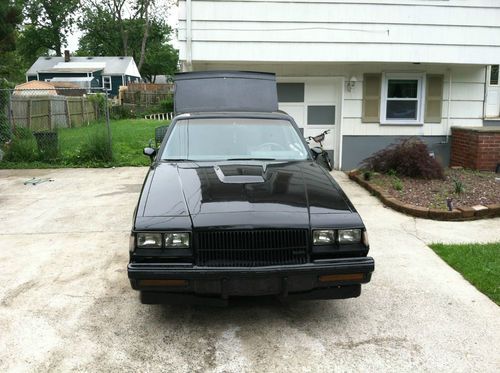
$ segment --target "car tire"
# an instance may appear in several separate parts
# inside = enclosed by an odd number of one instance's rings
[[[326,168],[330,171],[334,170],[333,169],[333,166],[331,162],[330,158],[327,152],[325,150],[323,153],[323,160]]]

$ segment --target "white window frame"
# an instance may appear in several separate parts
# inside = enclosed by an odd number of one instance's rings
[[[383,73],[382,80],[382,85],[380,115],[380,123],[390,125],[424,125],[425,94],[426,84],[426,73]],[[417,80],[418,84],[417,91],[417,98],[413,100],[418,101],[417,108],[417,119],[387,119],[388,83],[389,80]],[[393,97],[392,101],[408,101],[414,99],[408,98],[393,99]]]
[[[102,76],[102,88],[105,90],[107,90],[111,91],[112,89],[112,80],[111,76]],[[109,89],[106,88],[105,85],[105,80],[108,79],[109,79]]]

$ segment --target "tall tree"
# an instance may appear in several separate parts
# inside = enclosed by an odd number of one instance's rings
[[[0,4],[0,85],[5,84],[4,79],[13,82],[21,81],[24,76],[23,61],[16,52],[16,44],[18,32],[18,27],[22,21],[21,5],[17,2],[12,0],[2,0]]]
[[[77,54],[82,55],[98,55],[102,56],[111,55],[131,55],[138,63],[138,67],[142,75],[149,79],[155,75],[170,74],[176,71],[178,58],[177,51],[169,44],[172,30],[165,22],[167,1],[139,0],[134,1],[118,0],[86,0],[79,23],[79,28],[83,31],[83,35],[80,39]]]
[[[25,0],[24,15],[27,21],[26,26],[30,42],[46,49],[52,50],[58,56],[62,55],[63,46],[67,41],[67,35],[71,30],[77,18],[77,11],[81,0]]]
[[[7,1],[3,0],[0,4],[0,52],[14,51],[15,47],[16,31],[17,26],[21,23],[22,19],[22,15],[20,7],[14,1],[8,0]]]

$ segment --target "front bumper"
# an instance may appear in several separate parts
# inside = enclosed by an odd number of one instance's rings
[[[188,301],[194,297],[207,297],[220,298],[224,300],[236,296],[251,296],[274,295],[284,298],[313,299],[324,299],[347,298],[359,296],[361,284],[369,282],[374,268],[374,260],[369,256],[359,258],[346,258],[316,261],[308,264],[291,266],[275,266],[250,268],[230,267],[198,267],[190,265],[186,265],[163,263],[129,263],[128,268],[128,275],[133,289],[142,291],[144,303],[174,303]],[[338,275],[358,275],[350,279],[349,276],[335,276]]]

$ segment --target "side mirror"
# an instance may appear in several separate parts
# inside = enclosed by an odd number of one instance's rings
[[[315,161],[318,157],[320,155],[324,152],[323,151],[320,147],[314,147],[310,149],[313,158]]]
[[[156,149],[155,149],[151,147],[147,147],[143,149],[143,154],[150,157],[152,163],[156,155]]]

